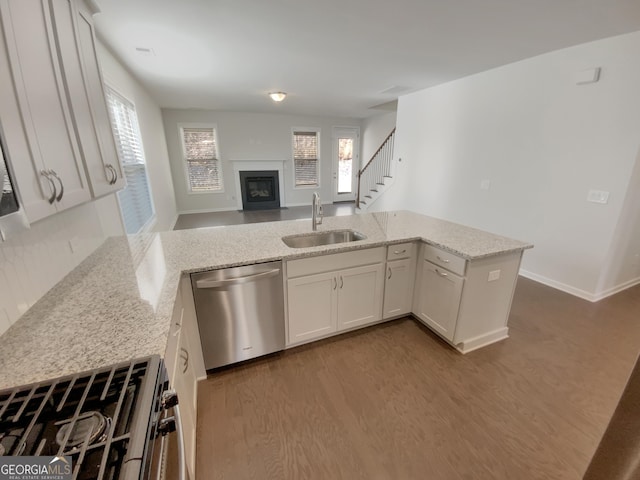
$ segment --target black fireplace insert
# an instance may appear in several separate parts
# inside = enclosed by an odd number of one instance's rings
[[[275,209],[280,208],[279,183],[277,170],[271,171],[239,171],[243,208],[243,210],[252,210]]]

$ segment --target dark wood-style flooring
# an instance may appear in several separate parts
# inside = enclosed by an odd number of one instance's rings
[[[198,479],[436,479],[581,479],[613,412],[640,350],[640,285],[594,304],[520,277],[509,322],[510,339],[462,356],[412,318],[397,320],[305,346],[211,375],[199,385],[197,464]]]

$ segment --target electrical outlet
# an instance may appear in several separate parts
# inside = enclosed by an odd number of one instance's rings
[[[588,201],[593,203],[606,204],[608,203],[609,193],[608,191],[589,190],[587,200]]]
[[[488,282],[497,281],[500,277],[501,270],[493,270],[495,271],[490,271],[488,275]]]

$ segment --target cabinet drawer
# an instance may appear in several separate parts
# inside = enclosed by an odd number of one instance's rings
[[[384,262],[385,247],[377,247],[341,253],[324,255],[319,256],[287,261],[287,278],[291,278],[331,271],[336,271],[342,269]]]
[[[392,245],[387,246],[387,260],[394,260],[399,259],[408,258],[412,256],[413,250],[415,248],[414,243],[410,242],[406,243]]]
[[[466,261],[465,259],[431,245],[425,244],[424,247],[424,259],[432,263],[442,267],[461,276],[465,276]]]

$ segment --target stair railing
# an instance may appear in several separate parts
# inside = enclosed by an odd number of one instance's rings
[[[356,207],[360,208],[361,203],[367,203],[363,199],[372,197],[370,194],[377,191],[379,185],[384,185],[384,179],[391,176],[390,172],[393,156],[393,152],[395,133],[396,129],[394,128],[381,145],[372,157],[363,168],[359,170],[357,175],[358,181],[356,203]]]

